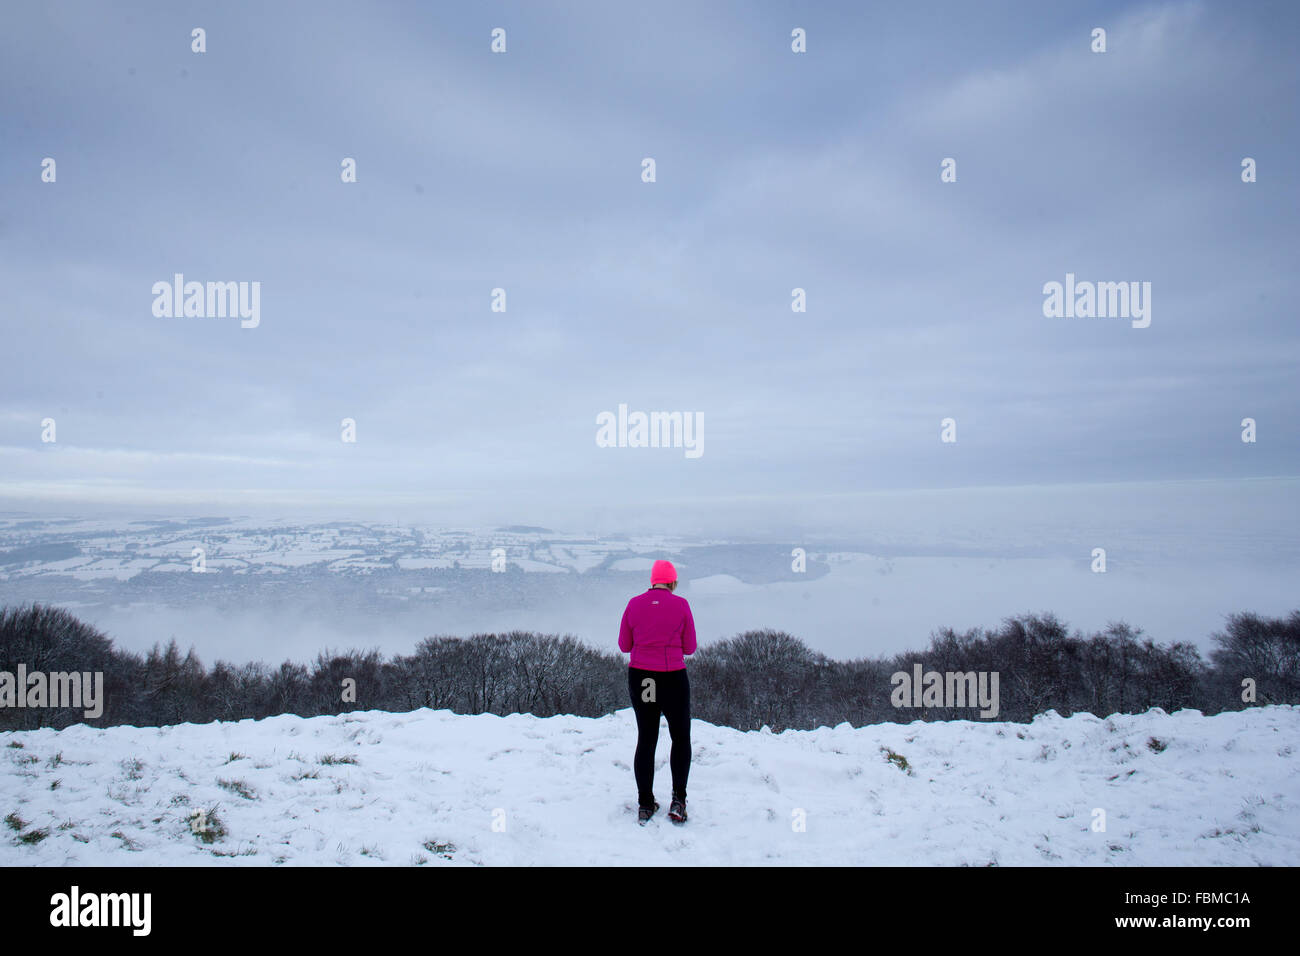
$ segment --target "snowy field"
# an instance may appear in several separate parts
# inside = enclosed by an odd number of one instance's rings
[[[1300,708],[1281,705],[1210,717],[1191,711],[1112,717],[1045,715],[1028,724],[966,721],[827,728],[809,732],[741,732],[694,721],[688,824],[677,828],[666,819],[668,730],[661,731],[655,786],[663,809],[645,829],[635,823],[631,758],[635,735],[631,709],[601,718],[461,716],[445,711],[383,712],[169,727],[49,730],[0,734],[0,865],[536,865],[641,864],[1242,866],[1300,864]],[[195,834],[192,813],[213,810],[225,833]],[[1093,831],[1094,810],[1105,811],[1105,832]]]

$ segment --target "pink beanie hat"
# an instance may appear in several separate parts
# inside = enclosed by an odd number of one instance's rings
[[[656,560],[652,566],[651,577],[651,584],[671,583],[677,580],[677,574],[673,564],[666,560]]]

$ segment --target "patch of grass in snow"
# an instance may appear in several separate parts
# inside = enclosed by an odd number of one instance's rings
[[[1046,834],[1042,834],[1043,842],[1035,844],[1035,847],[1046,860],[1058,861],[1062,859],[1060,855],[1051,850],[1046,844],[1050,842],[1050,837]]]
[[[138,852],[140,848],[135,842],[128,837],[120,830],[116,830],[109,836],[121,840],[125,848],[129,851]]]
[[[61,779],[56,779],[51,782],[50,787],[51,790],[55,790],[59,788],[61,784]]]
[[[885,755],[887,761],[892,763],[905,773],[912,775],[912,770],[906,758],[902,755],[895,752],[891,749],[887,747],[882,747],[881,750]]]
[[[128,805],[135,805],[139,803],[142,794],[147,792],[148,788],[144,786],[137,786],[133,788],[109,784],[105,792],[109,799]]]
[[[1152,752],[1159,753],[1163,751],[1167,748],[1167,743],[1153,736],[1147,741],[1147,746]]]
[[[26,765],[38,762],[40,758],[34,754],[24,754],[15,756],[15,762],[21,765]]]
[[[8,814],[4,819],[5,824],[18,834],[18,842],[28,845],[37,844],[49,836],[49,829],[45,828],[29,830],[25,833],[21,832],[29,825],[15,811]]]
[[[247,755],[239,752],[231,752],[226,760],[226,764],[229,764],[238,760],[247,759]]]
[[[215,849],[211,851],[212,855],[216,857],[231,857],[252,856],[257,854],[257,849],[251,845],[244,849],[226,851]]]
[[[449,842],[440,844],[434,840],[427,840],[422,844],[425,849],[434,854],[442,856],[447,859],[452,859],[452,855],[456,849],[455,845]]]
[[[1265,803],[1264,799],[1258,795],[1254,797],[1247,797],[1245,800],[1245,807],[1237,814],[1238,818],[1249,824],[1249,833],[1257,833],[1261,832],[1261,828],[1256,818],[1255,807],[1263,807]]]
[[[196,809],[192,811],[189,817],[189,825],[191,832],[203,842],[209,844],[225,837],[229,832],[217,812],[217,806],[208,810]]]
[[[10,748],[20,749],[24,747],[23,743],[17,741],[13,741],[6,745]]]
[[[52,756],[47,763],[48,768],[56,768],[64,763],[65,763],[61,750]]]
[[[142,778],[143,762],[136,757],[131,759],[121,761],[121,766],[126,772],[126,776],[128,780],[138,780]]]
[[[1217,827],[1213,830],[1203,834],[1201,838],[1217,838],[1225,836],[1231,836],[1239,838],[1243,838],[1250,834],[1260,832],[1260,827],[1256,824],[1246,829],[1240,829],[1234,826],[1230,826],[1226,828],[1221,828]]]
[[[325,754],[318,759],[318,763],[328,766],[344,764],[350,764],[354,765],[358,763],[358,759],[355,755],[347,754],[343,755]]]
[[[307,779],[319,779],[319,770],[314,769],[310,771],[302,771],[293,775],[290,779],[295,782]]]
[[[225,789],[238,795],[245,799],[252,800],[256,800],[256,794],[248,784],[242,780],[231,780],[222,778],[218,778],[217,784]]]

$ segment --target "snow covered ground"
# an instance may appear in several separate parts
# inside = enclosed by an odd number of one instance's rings
[[[677,828],[666,820],[668,734],[661,731],[655,786],[664,810],[644,829],[635,824],[631,762],[635,733],[631,709],[601,718],[463,716],[428,710],[151,728],[70,729],[0,734],[0,864],[439,865],[663,864],[926,865],[1300,865],[1300,708],[1283,705],[1209,717],[1193,711],[1112,717],[1044,715],[1030,725],[972,721],[824,728],[809,732],[742,732],[694,721],[689,823]],[[208,843],[191,831],[191,813],[214,810],[226,833]],[[1092,829],[1097,809],[1105,813],[1105,832]]]

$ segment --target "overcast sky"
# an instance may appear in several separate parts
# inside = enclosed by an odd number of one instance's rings
[[[1300,327],[1297,315],[1297,7],[1291,3],[900,4],[672,3],[160,3],[5,4],[0,15],[0,262],[4,356],[0,387],[0,507],[87,505],[211,509],[311,505],[352,513],[380,499],[528,522],[568,509],[635,509],[647,502],[762,500],[790,510],[813,498],[876,490],[1300,475]],[[1152,283],[1149,328],[1122,318],[1045,318],[1043,285],[1066,278]],[[152,286],[181,272],[190,281],[260,282],[259,326],[229,318],[155,317]],[[596,416],[619,407],[702,415],[704,451],[596,447]],[[957,443],[939,441],[944,417],[957,420]],[[1257,443],[1239,440],[1244,417],[1257,419]],[[340,441],[341,419],[356,419],[356,443]],[[340,181],[343,158],[356,159],[357,183]],[[1258,182],[1242,183],[1242,158],[1256,160]],[[807,53],[791,52],[793,28],[806,29]],[[206,53],[191,52],[192,28],[206,30]],[[495,27],[506,30],[507,53],[490,52]],[[1091,52],[1093,28],[1106,29],[1106,53]],[[793,288],[806,289],[807,312],[791,311]],[[939,181],[946,157],[956,159],[957,182]],[[41,442],[44,418],[56,419],[57,442]],[[496,287],[506,289],[507,312],[490,311]],[[41,182],[44,158],[56,160],[57,181]],[[642,182],[643,158],[656,160],[656,182]]]

